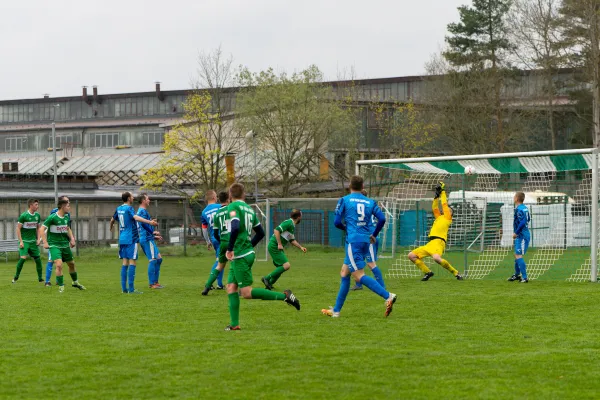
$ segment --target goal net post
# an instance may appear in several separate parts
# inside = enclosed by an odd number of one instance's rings
[[[428,242],[428,234],[434,220],[432,208],[435,187],[439,181],[445,181],[449,204],[454,212],[443,257],[469,279],[493,279],[506,278],[514,273],[514,241],[513,237],[514,199],[515,192],[525,192],[525,205],[530,209],[531,221],[529,227],[531,235],[530,247],[525,257],[529,278],[596,282],[598,266],[598,149],[579,149],[572,150],[400,159],[360,160],[356,162],[356,173],[362,175],[371,197],[378,198],[388,220],[380,238],[385,244],[383,253],[394,258],[387,274],[391,278],[416,278],[423,274],[407,257],[409,252]],[[438,275],[452,277],[428,257],[425,262]]]
[[[268,250],[269,232],[271,232],[271,225],[270,227],[271,218],[270,214],[271,210],[270,203],[269,199],[265,199],[264,201],[258,202],[251,205],[263,228],[265,232],[266,238],[260,241],[255,248],[256,261],[263,261],[263,262],[268,260]]]

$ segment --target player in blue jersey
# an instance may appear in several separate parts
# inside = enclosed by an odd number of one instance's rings
[[[163,259],[157,246],[155,240],[162,240],[162,238],[159,231],[154,229],[154,226],[143,222],[137,222],[137,227],[139,234],[139,242],[141,247],[149,262],[148,269],[149,289],[162,289],[163,287],[159,282],[160,270]],[[152,220],[148,210],[151,201],[149,197],[146,193],[142,193],[138,197],[139,206],[136,215],[147,220]]]
[[[385,284],[381,270],[377,266],[378,253],[379,243],[379,238],[376,238],[375,243],[369,243],[369,251],[366,258],[367,265],[372,272],[377,282],[385,289]],[[371,234],[374,232],[377,222],[374,216],[372,216],[371,220]],[[363,290],[363,285],[357,280],[355,286],[350,289],[354,291],[357,290]],[[367,196],[367,191],[363,190],[361,193],[365,196]]]
[[[513,235],[515,252],[515,273],[507,281],[519,281],[523,283],[529,282],[526,270],[526,265],[523,257],[526,253],[530,242],[530,238],[529,223],[531,219],[528,208],[524,205],[525,195],[523,192],[517,192],[514,197],[514,202],[515,206],[513,227],[514,231]]]
[[[347,240],[346,249],[346,255],[341,272],[341,283],[335,306],[321,311],[324,315],[338,318],[350,288],[350,274],[356,280],[386,300],[385,316],[387,317],[392,311],[397,296],[383,288],[376,280],[364,274],[365,260],[369,252],[369,243],[375,244],[378,235],[386,221],[385,217],[374,200],[370,199],[362,194],[363,186],[363,178],[359,176],[353,176],[350,181],[350,194],[340,199],[336,208],[335,225],[338,229],[346,231]],[[375,230],[371,232],[372,215],[378,220]]]
[[[121,284],[123,293],[127,293],[142,294],[142,292],[135,290],[134,286],[136,267],[136,262],[138,255],[137,244],[139,241],[139,236],[136,221],[155,226],[159,224],[154,220],[148,220],[136,215],[132,205],[133,201],[133,195],[129,192],[124,192],[122,195],[123,204],[117,208],[110,222],[110,230],[112,231],[114,223],[118,221],[119,227],[119,258],[123,260],[121,271]]]
[[[217,202],[217,194],[213,189],[206,192],[206,206],[202,212],[201,219],[203,235],[207,243],[208,250],[214,249],[215,253],[216,259],[211,269],[211,272],[215,270],[218,266],[219,250],[220,248],[219,241],[215,239],[213,228],[213,220],[216,213],[223,205]],[[223,280],[224,270],[221,270],[218,275],[217,280],[217,289],[220,290],[224,289]]]
[[[46,287],[50,287],[52,286],[51,281],[50,283],[53,267],[53,261],[51,257],[50,251],[48,251],[48,260],[46,268],[45,281],[45,285]],[[59,201],[62,200],[70,201],[68,197],[66,196],[60,196],[58,199]],[[58,208],[53,208],[55,209],[52,209],[49,215],[55,214],[58,210]],[[71,227],[71,218],[70,213],[66,213],[66,214],[69,218],[69,227]]]
[[[217,280],[219,276],[223,276],[224,269],[228,261],[225,255],[226,248],[229,240],[229,232],[221,230],[224,226],[227,230],[225,220],[219,221],[218,222],[217,217],[220,213],[223,218],[223,213],[227,214],[226,210],[229,203],[229,193],[223,191],[218,194],[218,200],[222,207],[214,214],[213,225],[209,229],[213,230],[213,235],[219,247],[215,249],[217,253],[217,267],[211,270],[209,277],[201,294],[205,296],[208,295],[209,291],[213,289],[213,283]]]

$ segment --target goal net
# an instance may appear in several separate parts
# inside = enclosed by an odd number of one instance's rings
[[[592,149],[562,151],[383,160],[362,160],[357,162],[357,169],[364,177],[371,196],[380,198],[392,219],[386,227],[387,242],[392,248],[393,263],[386,276],[393,278],[417,278],[423,274],[407,257],[410,251],[428,242],[428,234],[433,222],[432,203],[435,185],[441,180],[446,183],[449,204],[453,209],[453,221],[449,231],[444,258],[469,279],[508,278],[514,271],[514,252],[513,227],[514,209],[513,198],[516,191],[523,191],[531,216],[530,228],[531,236],[530,246],[525,258],[530,279],[565,279],[571,281],[596,281],[598,252],[598,154]],[[424,262],[440,277],[451,276],[428,257]],[[473,173],[466,174],[466,167],[474,169]]]
[[[269,232],[271,232],[270,221],[270,206],[268,198],[267,200],[253,204],[251,206],[255,212],[266,234],[266,238],[260,241],[255,248],[256,261],[268,261],[268,248],[267,248],[269,237]]]

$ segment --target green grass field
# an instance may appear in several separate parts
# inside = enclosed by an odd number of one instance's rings
[[[85,251],[77,261],[81,282],[89,289],[83,293],[68,286],[64,294],[37,284],[33,261],[26,264],[18,284],[10,284],[14,268],[12,260],[2,268],[0,278],[2,313],[0,357],[0,398],[230,398],[239,399],[436,398],[597,398],[600,390],[599,287],[594,284],[541,280],[526,284],[504,282],[511,272],[510,263],[498,271],[498,279],[457,282],[440,273],[429,282],[388,279],[388,288],[400,296],[393,313],[386,320],[383,301],[370,291],[350,292],[340,319],[324,318],[319,310],[334,303],[338,288],[342,252],[311,248],[306,256],[289,249],[293,269],[281,277],[278,287],[293,289],[303,305],[300,313],[282,302],[241,300],[241,332],[223,332],[228,320],[227,297],[221,290],[204,297],[199,294],[212,262],[208,252],[192,248],[193,257],[168,256],[177,250],[166,248],[161,281],[167,288],[151,292],[146,289],[146,260],[140,262],[136,283],[145,293],[139,296],[120,294],[119,262],[114,251]],[[260,262],[255,265],[255,281],[272,269],[270,263]],[[392,260],[379,262],[384,271]]]

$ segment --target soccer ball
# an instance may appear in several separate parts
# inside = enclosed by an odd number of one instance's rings
[[[473,166],[469,165],[470,166],[466,166],[464,172],[467,175],[471,175],[475,173],[475,168]]]

